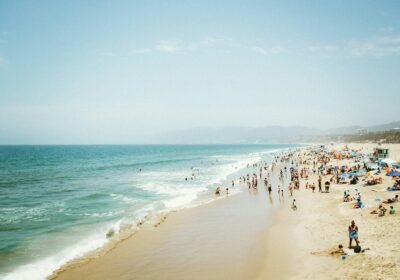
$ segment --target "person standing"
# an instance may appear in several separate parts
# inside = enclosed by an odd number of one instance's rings
[[[291,206],[292,210],[295,210],[293,211],[297,210],[296,199],[294,199],[292,203],[292,208]]]
[[[354,239],[356,243],[357,247],[359,245],[358,234],[358,226],[356,225],[354,220],[353,220],[348,228],[349,236],[349,248],[352,248],[352,240]]]
[[[322,180],[321,176],[319,176],[318,181],[319,192],[322,192]]]

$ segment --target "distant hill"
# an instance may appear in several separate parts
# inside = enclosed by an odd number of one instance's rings
[[[253,143],[251,144],[260,143],[272,143],[293,142],[294,139],[305,136],[318,135],[320,134],[320,130],[301,126],[290,126],[286,127],[276,126],[268,126],[259,128],[239,127],[213,128],[201,127],[189,129],[158,135],[156,138],[158,143],[185,144],[185,143],[200,144],[210,144],[227,143],[238,144]]]
[[[357,130],[365,128],[361,126],[349,126],[347,127],[342,127],[330,129],[326,130],[327,131],[322,131],[321,135],[322,134],[332,135],[341,134],[351,134],[357,132]]]
[[[397,122],[392,122],[387,124],[374,126],[368,127],[367,128],[368,131],[376,132],[379,131],[384,131],[396,128],[400,128],[400,121],[395,121]]]
[[[358,134],[361,128],[370,132],[383,131],[389,130],[395,128],[400,127],[400,121],[386,124],[368,127],[356,126],[343,127],[325,130],[318,129],[301,126],[268,126],[255,128],[247,127],[227,127],[221,128],[199,127],[177,131],[158,134],[147,139],[146,143],[159,144],[159,143],[178,144],[222,144],[224,143],[239,144],[274,143],[294,143],[316,141],[326,141],[335,136],[344,135]]]

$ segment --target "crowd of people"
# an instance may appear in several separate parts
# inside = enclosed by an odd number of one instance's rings
[[[338,157],[335,151],[328,152],[325,147],[320,147],[300,150],[295,150],[285,154],[275,155],[274,159],[272,163],[262,162],[260,163],[248,164],[246,168],[253,168],[253,171],[241,176],[238,180],[239,185],[245,185],[249,191],[256,191],[259,187],[259,182],[263,182],[266,190],[271,197],[273,194],[273,190],[276,189],[278,197],[283,198],[286,191],[288,196],[292,197],[296,196],[296,192],[303,188],[307,191],[309,190],[313,193],[329,194],[331,189],[338,185],[346,184],[350,187],[351,185],[363,187],[382,183],[382,177],[375,177],[372,175],[381,174],[381,170],[377,170],[372,173],[368,173],[370,170],[366,163],[361,160],[366,155],[356,151],[350,151],[346,146],[345,151],[347,155]],[[361,209],[366,207],[363,199],[362,192],[355,188],[344,191],[343,198],[343,203],[351,203],[352,208]],[[359,239],[359,229],[354,220],[348,227],[349,248],[353,249],[356,253],[365,251],[367,249],[361,249]],[[399,201],[398,195],[394,195],[381,203],[371,214],[375,214],[381,218],[387,214],[394,215],[396,211],[393,205],[386,209],[383,204],[393,204]],[[400,180],[396,180],[394,185],[389,191],[400,190]],[[292,210],[297,210],[297,201],[293,197],[291,206]],[[216,191],[217,196],[221,193],[219,186]],[[343,247],[336,250],[344,253]],[[232,187],[235,187],[235,181],[232,181]],[[228,194],[228,187],[225,192]]]

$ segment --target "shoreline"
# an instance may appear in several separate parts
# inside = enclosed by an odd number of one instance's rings
[[[213,152],[210,154],[207,149],[203,157],[204,163],[199,161],[204,168],[203,173],[199,175],[199,182],[194,181],[194,185],[207,185],[201,192],[197,194],[197,198],[190,203],[186,198],[170,203],[173,199],[165,199],[160,203],[156,201],[142,211],[129,213],[122,219],[108,221],[102,224],[94,224],[95,231],[90,231],[90,226],[80,231],[73,228],[69,231],[74,234],[67,235],[64,240],[62,234],[55,233],[53,239],[49,238],[40,242],[45,248],[39,252],[45,257],[32,257],[30,262],[26,261],[19,265],[9,266],[2,275],[7,279],[23,279],[30,275],[35,279],[45,279],[56,269],[79,259],[85,260],[87,256],[94,258],[113,248],[120,239],[124,239],[133,234],[137,229],[138,222],[141,231],[143,227],[152,227],[160,223],[167,212],[176,211],[178,203],[187,203],[179,209],[183,209],[209,203],[213,200],[224,198],[224,194],[219,198],[214,196],[213,191],[218,184],[230,185],[230,176],[239,177],[238,170],[246,171],[246,164],[265,160],[269,163],[275,155],[282,152],[286,149],[291,149],[295,147],[289,147],[279,150],[274,145],[261,149],[255,146],[248,149],[228,152],[228,159],[223,159],[224,151],[229,149],[219,149],[221,156]],[[177,182],[177,187],[185,187],[186,182],[181,183],[180,179],[174,174],[170,174],[175,176],[169,181]],[[109,202],[117,196],[111,191]],[[181,171],[183,180],[186,173]],[[187,165],[187,174],[189,167],[197,165]],[[59,250],[53,250],[58,245]],[[164,200],[168,205],[163,206]],[[122,200],[118,197],[117,203]],[[188,188],[192,185],[190,180]],[[175,189],[173,184],[170,189]],[[230,190],[230,196],[234,193]],[[218,162],[213,164],[212,160]],[[242,151],[249,151],[247,154]],[[210,167],[215,164],[215,168]],[[186,196],[186,192],[181,192]]]
[[[147,239],[143,237],[142,238],[143,232],[150,233],[153,229],[157,231],[167,223],[168,224],[177,217],[178,220],[182,216],[188,216],[185,220],[197,214],[186,214],[192,212],[196,213],[201,212],[205,212],[201,209],[213,208],[211,205],[220,205],[225,198],[225,191],[223,191],[220,197],[215,197],[211,194],[209,199],[200,203],[197,203],[189,207],[185,207],[178,210],[171,210],[166,213],[162,213],[153,219],[146,222],[142,225],[139,225],[140,229],[120,239],[111,242],[104,247],[100,249],[73,260],[64,265],[54,272],[48,279],[59,279],[59,276],[71,270],[73,270],[105,256],[117,248],[122,246],[126,240],[134,240],[138,234],[140,239]],[[231,180],[244,175],[249,172],[248,168],[241,168],[236,171],[227,177],[222,185],[229,185]],[[229,195],[229,199],[231,199],[241,195],[246,191],[247,187],[239,186],[236,183],[234,189],[235,193]],[[273,150],[271,151],[267,151],[267,154],[285,153],[294,148],[287,148],[277,151]],[[177,225],[173,226],[168,226],[172,232]],[[249,162],[250,166],[253,163]],[[230,188],[231,192],[232,188]]]
[[[106,253],[95,258],[86,259],[82,262],[70,264],[55,273],[50,279],[75,279],[79,276],[88,279],[106,279],[112,277],[124,279],[152,279],[159,273],[156,271],[163,271],[162,279],[185,279],[187,274],[191,275],[191,279],[221,279],[254,279],[264,257],[264,250],[257,245],[265,239],[266,229],[272,222],[274,211],[260,211],[258,207],[249,213],[237,213],[242,210],[237,206],[242,205],[247,194],[243,192],[236,195],[215,201],[209,204],[193,208],[189,208],[174,212],[169,214],[166,219],[155,228],[144,229],[123,240]],[[175,265],[165,264],[167,257],[176,257],[180,255],[178,262],[184,264],[196,254],[185,252],[189,247],[189,251],[200,253],[200,258],[193,260],[194,265],[187,267],[180,272]],[[227,226],[211,216],[222,215],[227,219],[236,217],[232,213],[247,218],[253,235],[246,239],[250,227],[244,228],[233,218]],[[246,254],[252,261],[235,269],[230,262],[239,263],[243,252],[243,237],[246,241]],[[263,225],[256,225],[248,218],[255,214],[262,216],[265,220]],[[214,267],[209,266],[210,262],[202,263],[201,255],[213,260]],[[221,262],[228,261],[225,265],[230,268],[229,273],[221,269]],[[260,194],[259,199],[260,205],[264,204],[264,210],[270,210]],[[195,238],[200,239],[202,244],[190,244]],[[251,197],[247,200],[248,206],[253,206],[254,201]],[[224,241],[235,246],[228,248],[223,244]],[[213,277],[208,277],[209,269],[213,270]],[[155,266],[148,273],[146,266]],[[130,278],[124,274],[125,269],[129,271]],[[219,252],[210,253],[214,248],[218,248]],[[205,233],[204,227],[213,228]],[[227,235],[232,231],[226,228],[233,229],[234,235]],[[136,268],[131,268],[132,263],[136,263]],[[196,275],[191,274],[193,268],[196,272]]]
[[[285,200],[278,199],[275,193],[270,201],[263,187],[260,187],[257,193],[243,191],[237,195],[194,208],[186,209],[172,213],[168,217],[156,230],[143,231],[129,238],[110,252],[85,264],[74,267],[67,267],[51,279],[73,279],[79,276],[88,279],[104,279],[112,277],[118,279],[200,279],[315,279],[317,274],[319,279],[395,279],[400,271],[397,267],[400,257],[396,252],[397,240],[400,229],[391,227],[400,221],[398,214],[380,218],[368,213],[377,206],[374,200],[378,197],[382,201],[395,193],[381,191],[392,184],[392,179],[382,174],[383,184],[365,187],[361,180],[357,185],[333,185],[329,193],[312,193],[310,189],[304,189],[305,181],[300,180],[300,190],[293,193],[298,205],[298,211],[293,211],[290,207],[291,200],[285,191]],[[371,249],[362,254],[356,254],[347,248],[347,226],[354,219],[360,228],[361,247]],[[353,210],[352,203],[343,203],[343,191],[350,189],[360,189],[367,204],[366,208]],[[329,252],[336,249],[339,244],[343,244],[348,254],[344,260],[341,255],[330,255]],[[371,150],[374,144],[349,144],[350,148],[367,150]],[[332,164],[350,164],[350,160],[338,161],[333,159]],[[311,175],[308,182],[317,182],[318,175]],[[344,145],[338,144],[334,148],[340,148]],[[302,153],[310,148],[301,148]],[[300,164],[299,168],[308,167]],[[400,211],[395,203],[396,210]]]

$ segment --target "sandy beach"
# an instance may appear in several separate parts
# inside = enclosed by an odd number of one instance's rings
[[[305,188],[305,180],[300,179],[300,189],[295,191],[292,199],[285,188],[284,198],[277,197],[276,188],[277,182],[273,183],[273,193],[271,197],[262,185],[255,191],[242,186],[243,191],[237,195],[225,197],[212,203],[171,213],[160,224],[145,228],[134,235],[118,243],[106,253],[94,258],[87,258],[63,268],[54,275],[52,279],[398,279],[400,256],[398,252],[399,243],[396,237],[400,234],[398,213],[381,217],[370,213],[383,201],[393,196],[396,192],[387,192],[386,188],[393,185],[393,178],[382,173],[383,183],[367,187],[362,179],[356,185],[340,184],[332,184],[329,193],[320,192]],[[359,238],[362,249],[369,248],[365,253],[355,254],[352,249],[348,249],[348,234],[347,229],[353,219],[359,228]],[[361,191],[365,208],[353,209],[354,202],[343,202],[343,194],[344,190]],[[360,150],[364,153],[371,152],[376,145],[368,144],[348,144],[350,149]],[[339,243],[343,245],[347,254],[344,259],[341,254],[331,255],[330,252],[336,249]],[[329,165],[345,165],[350,164],[351,160],[330,160]],[[399,145],[392,145],[392,159],[399,159]],[[317,184],[318,175],[310,175],[308,182]],[[293,197],[297,202],[297,212],[290,209]],[[398,203],[393,203],[395,210],[400,211]],[[338,145],[333,148],[340,150],[345,145]],[[311,166],[300,164],[299,169]],[[325,176],[323,182],[331,176]]]
[[[309,190],[304,190],[304,181],[295,197],[298,203],[298,210],[294,212],[286,206],[278,214],[274,226],[269,230],[266,247],[266,252],[280,252],[275,259],[275,254],[267,258],[262,271],[260,279],[397,279],[400,272],[398,265],[400,258],[398,251],[399,243],[397,237],[400,233],[398,225],[400,219],[398,213],[381,217],[369,213],[377,208],[380,202],[394,196],[395,192],[386,192],[386,188],[393,185],[393,178],[382,174],[383,183],[373,186],[365,186],[365,182],[361,181],[355,185],[344,184],[340,185],[335,184],[330,189],[330,193],[313,193]],[[347,228],[350,224],[351,220],[355,220],[359,228],[361,248],[371,248],[363,254],[355,254],[352,250],[344,249],[349,255],[342,261],[342,255],[329,255],[341,243],[346,249],[348,245]],[[353,209],[353,202],[343,202],[343,192],[350,189],[359,189],[367,206],[362,209]],[[365,152],[371,152],[376,145],[372,144],[348,144],[349,148],[357,150],[361,149]],[[400,155],[399,151],[400,145],[391,145],[392,158],[398,159]],[[276,240],[282,240],[290,242],[284,247],[277,246]],[[329,164],[336,164],[345,165],[348,161],[334,161]],[[317,183],[318,176],[310,176],[309,181]],[[337,145],[334,149],[341,149],[345,145]],[[395,203],[394,208],[398,212],[400,207]]]

